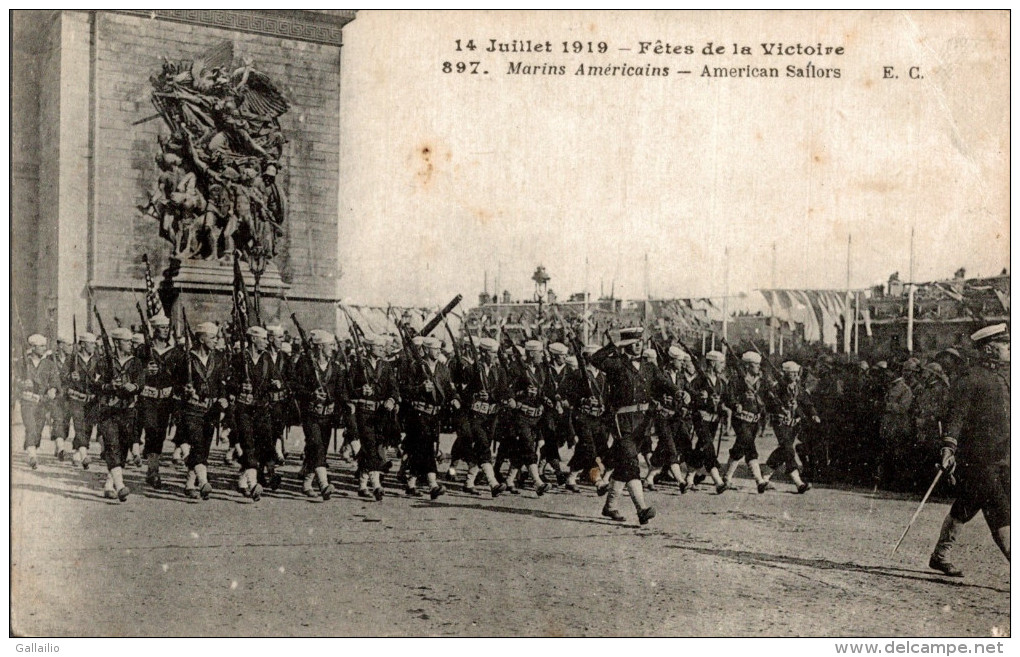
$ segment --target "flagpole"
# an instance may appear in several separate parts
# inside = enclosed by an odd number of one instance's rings
[[[776,242],[772,243],[772,258],[771,285],[772,289],[769,300],[770,321],[769,322],[769,355],[775,354],[775,324],[774,301],[776,293]]]
[[[848,234],[847,254],[846,293],[844,300],[844,331],[843,350],[845,354],[850,352],[851,337],[850,333],[851,329],[851,322],[849,321],[850,303],[851,254],[852,235]]]
[[[856,291],[854,294],[854,307],[855,305],[853,330],[854,332],[854,354],[859,355],[859,326],[860,304],[860,292]]]
[[[908,310],[907,333],[906,340],[908,353],[913,353],[914,311],[914,286],[913,282],[914,276],[914,228],[912,225],[910,240],[910,265],[908,283]]]
[[[724,250],[725,265],[724,282],[723,312],[722,329],[722,337],[724,340],[728,338],[728,308],[729,286],[729,250],[727,246]]]
[[[588,299],[589,295],[588,288],[589,261],[586,255],[585,262],[584,289],[584,298],[582,318],[583,320],[583,344],[587,346],[589,339],[588,310]],[[576,355],[579,357],[582,355],[578,354]]]

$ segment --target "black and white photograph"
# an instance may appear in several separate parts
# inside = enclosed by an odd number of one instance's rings
[[[254,643],[251,638],[675,638],[674,644],[626,643],[628,649],[792,654],[1001,654],[1011,649],[1010,514],[1010,12],[1006,10],[713,11],[258,9],[9,10],[10,651],[59,653],[125,649],[110,638],[199,638],[197,643],[142,641],[139,649],[279,654],[280,649],[376,650],[375,643]],[[624,643],[508,643],[395,643],[389,650],[619,651]]]

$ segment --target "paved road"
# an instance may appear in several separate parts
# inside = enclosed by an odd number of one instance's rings
[[[818,488],[802,496],[780,481],[777,490],[759,496],[748,479],[739,480],[742,490],[717,495],[708,488],[681,496],[674,489],[648,494],[659,515],[646,527],[639,527],[629,499],[622,500],[628,522],[618,525],[599,516],[602,501],[589,486],[580,494],[557,492],[538,499],[532,491],[491,500],[453,491],[436,501],[404,498],[395,480],[388,478],[388,496],[380,503],[358,499],[350,465],[331,457],[331,469],[342,493],[327,503],[302,497],[293,460],[283,489],[255,504],[233,492],[233,475],[221,464],[222,448],[214,449],[213,498],[203,503],[182,497],[184,472],[167,464],[164,491],[146,491],[141,470],[129,467],[128,483],[135,492],[124,504],[102,498],[103,465],[84,473],[54,459],[47,441],[39,470],[28,470],[18,426],[12,433],[12,629],[30,635],[454,636],[720,636],[996,636],[1010,633],[1009,570],[979,518],[965,528],[956,559],[968,577],[952,581],[926,569],[927,557],[948,506],[939,502],[927,507],[895,557],[889,552],[918,500],[860,491]],[[299,431],[288,448],[299,454]]]

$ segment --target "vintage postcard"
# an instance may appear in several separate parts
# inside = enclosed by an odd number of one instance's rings
[[[1011,636],[1009,342],[1010,306],[1010,13],[1006,11],[407,11],[239,9],[18,10],[10,12],[11,640],[18,652],[68,652],[79,637],[658,637],[738,639],[777,636],[791,652],[1002,652]]]

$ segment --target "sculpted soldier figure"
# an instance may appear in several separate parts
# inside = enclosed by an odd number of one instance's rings
[[[948,424],[945,428],[941,459],[941,469],[958,477],[957,498],[943,523],[938,541],[929,561],[929,567],[955,577],[962,577],[964,573],[950,561],[951,551],[961,528],[981,510],[991,531],[993,539],[1008,560],[1010,556],[1010,346],[1007,324],[996,324],[978,330],[970,337],[980,354],[977,364],[955,382],[951,390]]]

